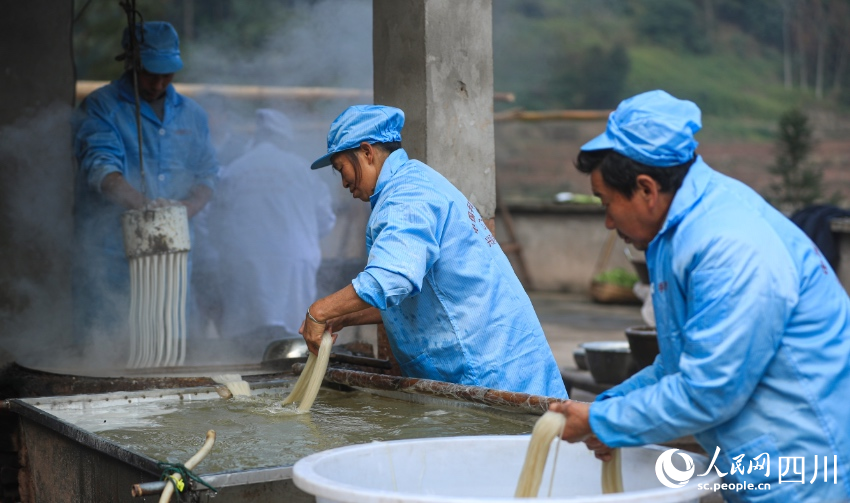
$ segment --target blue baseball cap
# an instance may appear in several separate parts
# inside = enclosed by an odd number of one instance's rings
[[[661,89],[643,93],[622,101],[614,112],[610,113],[606,131],[582,146],[581,151],[610,149],[643,164],[659,167],[669,167],[682,164],[692,159],[698,143],[694,138],[694,134],[701,129],[701,111],[693,102],[677,99]]]
[[[401,142],[401,133],[404,123],[404,112],[397,108],[378,105],[356,105],[348,108],[334,120],[330,127],[327,139],[327,154],[321,157],[311,164],[311,169],[318,169],[331,164],[330,158],[337,153],[359,146],[361,142],[366,142],[371,144],[378,143]]]
[[[183,63],[180,55],[178,34],[170,23],[159,21],[151,21],[136,25],[136,37],[140,44],[139,51],[142,69],[154,74],[168,74],[177,72],[183,68]],[[125,27],[122,39],[122,46],[125,50],[129,50],[130,42],[130,36],[129,29]]]

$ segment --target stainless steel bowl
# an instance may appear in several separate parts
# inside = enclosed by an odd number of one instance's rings
[[[633,374],[633,365],[628,341],[601,341],[584,343],[583,345],[589,370],[595,381],[600,384],[619,384]]]

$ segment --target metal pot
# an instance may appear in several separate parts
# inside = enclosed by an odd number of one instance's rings
[[[600,384],[619,384],[633,374],[633,365],[628,342],[624,341],[602,341],[600,342],[589,342],[583,344],[586,356],[587,364],[591,374],[595,381]]]
[[[652,364],[659,353],[656,328],[647,326],[634,326],[626,329],[625,332],[631,352],[633,360],[636,366],[637,371]]]

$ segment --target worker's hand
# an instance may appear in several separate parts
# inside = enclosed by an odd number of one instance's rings
[[[589,423],[589,413],[590,405],[589,403],[567,400],[568,401],[550,404],[549,410],[564,414],[567,420],[562,437],[566,441],[573,443],[581,441],[585,443],[588,449],[594,451],[595,456],[602,461],[610,461],[612,457],[611,448],[601,442],[593,433]]]
[[[305,316],[305,319],[299,329],[299,334],[303,335],[309,351],[314,354],[318,355],[318,351],[320,346],[323,333],[327,330],[327,323],[317,323]]]
[[[584,440],[593,434],[589,424],[589,412],[590,404],[588,403],[571,400],[566,401],[550,404],[549,410],[563,414],[566,418],[566,423],[562,437],[565,440],[572,443]]]
[[[327,330],[331,331],[335,336],[337,332],[350,325],[347,322],[349,315],[343,315],[327,320]]]
[[[612,458],[612,449],[600,441],[595,435],[592,435],[583,441],[589,450],[594,451],[595,457],[600,460],[606,462],[610,461]]]
[[[162,198],[158,198],[148,202],[146,206],[148,209],[163,208],[174,206],[180,203],[173,200]]]

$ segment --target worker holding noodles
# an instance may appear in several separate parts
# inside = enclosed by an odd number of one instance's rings
[[[662,91],[651,91],[626,100],[611,114],[606,131],[582,147],[576,168],[590,175],[592,190],[606,208],[606,225],[635,247],[645,250],[651,279],[660,354],[652,365],[601,395],[591,404],[569,401],[549,407],[566,415],[565,440],[584,441],[602,459],[610,458],[610,448],[668,441],[693,434],[727,484],[743,485],[744,490],[723,492],[728,502],[850,501],[850,365],[850,300],[829,265],[805,233],[746,185],[713,171],[696,152],[695,134],[701,127],[700,109],[693,103],[675,98]]]
[[[312,170],[332,165],[353,197],[369,203],[372,208],[366,231],[367,267],[345,288],[313,303],[308,310],[301,331],[311,351],[316,352],[323,332],[354,325],[384,323],[393,353],[407,376],[562,398],[567,395],[560,373],[533,308],[509,262],[472,204],[445,178],[426,164],[409,158],[400,143],[404,112],[394,107],[362,105],[348,108],[332,123],[328,136],[327,153],[312,164]]]

